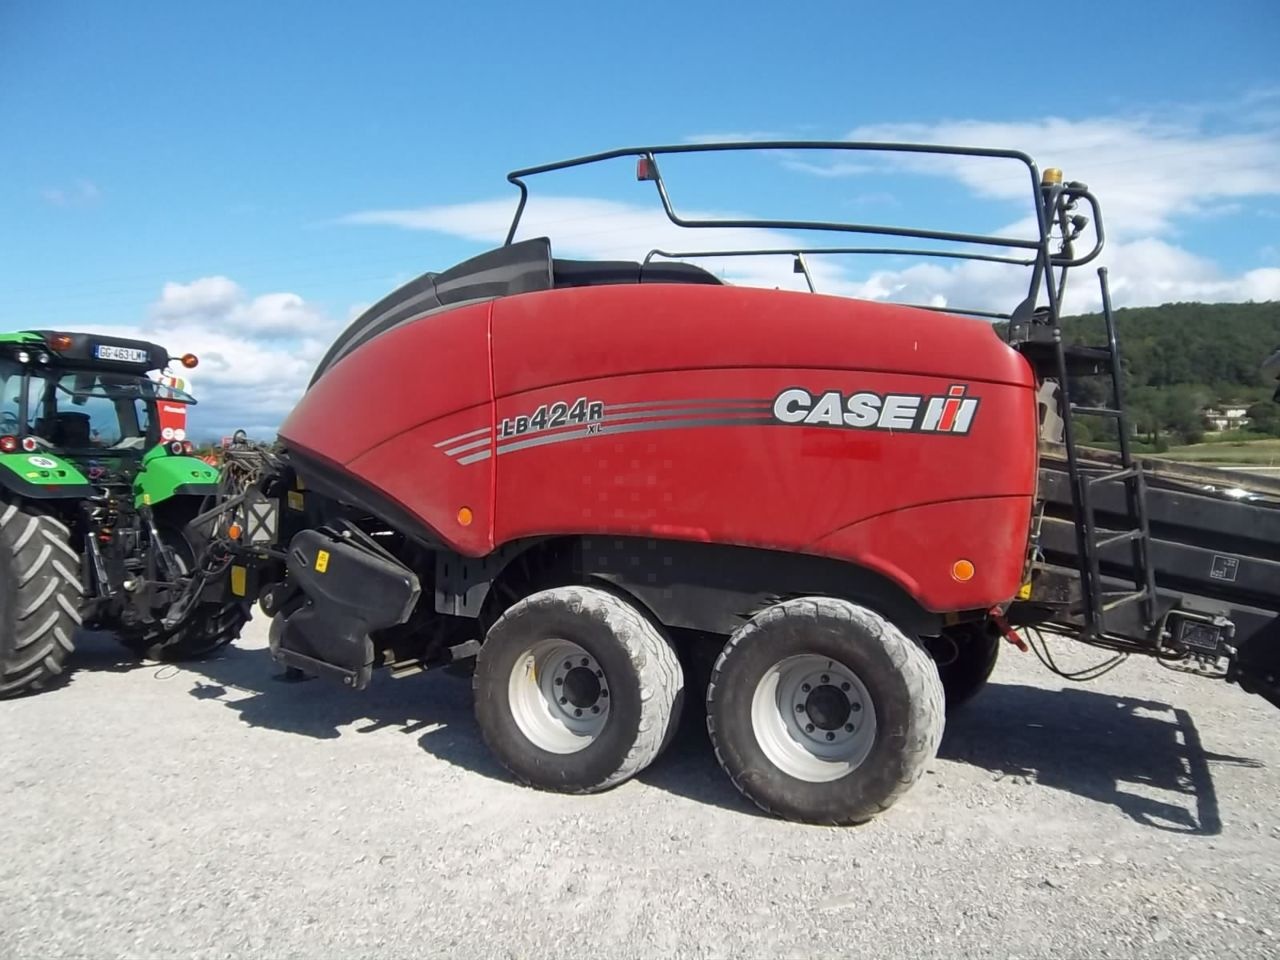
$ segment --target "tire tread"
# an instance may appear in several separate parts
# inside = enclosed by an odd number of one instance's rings
[[[0,662],[0,699],[38,690],[62,674],[65,661],[73,649],[75,631],[80,622],[79,609],[82,597],[78,571],[80,559],[68,544],[69,530],[62,522],[29,506],[9,502],[0,514],[0,548],[8,552],[13,582],[4,588],[12,591],[12,621],[0,628],[12,631],[11,645]]]
[[[917,712],[916,735],[906,746],[904,772],[892,790],[877,803],[871,814],[823,821],[837,827],[859,823],[887,810],[922,777],[930,761],[936,756],[944,728],[945,710],[942,686],[934,663],[923,648],[910,640],[885,618],[870,610],[836,598],[810,597],[777,604],[760,613],[730,637],[716,660],[707,692],[707,725],[717,760],[739,792],[767,813],[780,817],[787,817],[750,789],[740,771],[734,771],[726,760],[717,733],[713,706],[724,667],[743,645],[767,626],[784,618],[801,616],[815,620],[842,620],[889,641],[883,645],[891,660],[907,682],[909,697]]]

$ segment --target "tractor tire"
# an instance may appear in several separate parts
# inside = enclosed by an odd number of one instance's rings
[[[70,531],[59,520],[28,505],[0,504],[0,699],[41,689],[61,674],[79,626],[82,591],[79,574],[80,558],[69,545]]]
[[[841,599],[809,597],[789,600],[767,608],[732,634],[717,660],[707,692],[707,726],[719,762],[740,792],[766,812],[792,820],[833,825],[859,824],[888,809],[920,777],[937,752],[944,726],[943,693],[937,670],[925,651],[880,615]]]
[[[657,625],[637,608],[609,592],[592,587],[570,586],[540,591],[514,604],[491,627],[477,657],[473,685],[477,720],[484,740],[498,760],[516,779],[535,787],[569,793],[593,793],[616,786],[646,768],[662,752],[678,724],[684,685],[683,670],[674,648]]]
[[[200,659],[206,657],[237,639],[251,614],[249,600],[220,603],[207,602],[198,604],[181,627],[172,633],[162,630],[158,621],[122,630],[119,635],[122,643],[140,657],[156,662],[180,662]],[[189,570],[195,556],[194,548],[181,531],[164,526],[160,533],[173,546],[184,571]]]
[[[947,628],[941,637],[928,639],[925,644],[935,661],[944,691],[947,712],[951,713],[972,699],[984,688],[994,669],[1002,642],[1001,636],[986,623],[966,623]]]
[[[248,605],[242,602],[229,603],[202,603],[197,606],[183,625],[171,635],[159,629],[159,624],[149,624],[145,629],[123,631],[120,636],[121,641],[138,656],[155,662],[179,662],[197,660],[206,657],[237,639],[250,616]]]

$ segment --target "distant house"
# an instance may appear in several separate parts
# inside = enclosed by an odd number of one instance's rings
[[[1206,408],[1203,412],[1203,416],[1212,430],[1219,432],[1240,429],[1248,426],[1247,405],[1232,403],[1216,407]]]

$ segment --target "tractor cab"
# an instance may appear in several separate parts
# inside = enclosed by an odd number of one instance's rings
[[[11,335],[0,343],[0,452],[58,456],[71,461],[88,473],[97,474],[134,466],[149,452],[163,446],[163,453],[180,455],[194,452],[185,430],[187,408],[197,401],[181,387],[182,381],[164,372],[171,362],[167,350],[153,343],[105,336],[37,331]],[[197,365],[196,356],[187,353],[180,361],[187,368]]]

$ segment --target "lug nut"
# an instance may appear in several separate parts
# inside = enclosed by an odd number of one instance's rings
[[[845,732],[850,732],[850,733],[854,731],[854,725],[850,724],[846,724],[844,727]]]
[[[582,708],[575,708],[574,715],[575,713],[575,717],[581,717],[583,713]]]
[[[813,733],[815,728],[814,725],[810,723],[811,724],[806,724],[805,729],[806,733]]]
[[[841,685],[841,689],[846,692],[851,689],[851,685],[847,682],[843,682]]]
[[[850,708],[852,712],[859,712],[862,708],[861,704],[856,702],[850,703]]]
[[[593,714],[599,714],[601,708],[597,705],[593,705],[591,709],[592,709]]]
[[[601,698],[606,698],[609,696],[609,692],[607,689],[603,689],[600,694]]]
[[[558,702],[562,705],[566,705],[568,701],[566,697],[561,697]]]
[[[805,708],[803,704],[796,703],[795,707],[796,713],[803,713]]]
[[[825,685],[829,683],[829,675],[823,674],[820,679],[821,683]]]
[[[826,732],[826,741],[833,741],[836,735],[832,732]]]
[[[555,685],[559,686],[563,685],[563,679],[559,677],[558,677],[556,678],[555,679]]]
[[[802,692],[808,692],[812,689],[808,683],[804,683],[801,688]]]
[[[582,667],[586,667],[589,663],[589,658],[583,657],[580,662]]]
[[[595,670],[595,675],[599,678],[603,678],[604,676],[603,671],[599,669]]]

